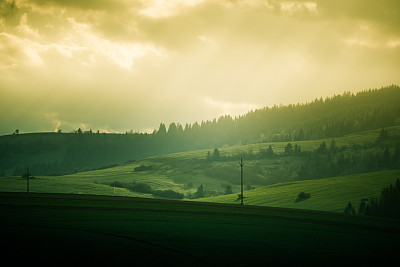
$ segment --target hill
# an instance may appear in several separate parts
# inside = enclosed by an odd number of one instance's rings
[[[280,183],[251,190],[245,191],[244,196],[244,203],[248,205],[276,207],[281,207],[298,209],[315,210],[335,212],[342,213],[349,201],[351,202],[357,211],[359,204],[362,199],[366,199],[371,200],[379,196],[384,186],[388,186],[391,184],[395,184],[396,180],[400,178],[400,170],[393,170],[350,175],[346,176],[313,180]],[[221,203],[239,204],[238,198],[237,194],[226,195],[199,199],[197,200],[201,201]],[[298,195],[303,192],[311,196],[307,199],[299,200]]]
[[[302,210],[284,209],[261,207],[242,207],[233,205],[101,196],[53,194],[0,193],[0,204],[1,208],[0,233],[2,237],[1,250],[7,257],[12,258],[14,264],[65,265],[111,264],[116,265],[139,263],[144,265],[169,264],[176,266],[257,266],[270,264],[275,265],[325,266],[350,265],[380,265],[397,264],[397,241],[400,237],[400,223],[396,220],[387,220],[368,217],[350,216]]]
[[[128,132],[124,134],[115,134],[97,133],[90,131],[84,133],[80,128],[74,133],[50,133],[16,134],[0,137],[0,176],[21,175],[28,166],[37,175],[54,175],[67,174],[100,168],[123,163],[130,160],[136,160],[154,156],[186,151],[218,148],[243,144],[279,142],[297,142],[308,140],[330,139],[369,130],[400,126],[400,87],[394,85],[379,89],[367,90],[354,94],[346,92],[341,95],[334,96],[324,99],[316,99],[310,103],[283,105],[259,109],[238,117],[223,116],[210,121],[197,122],[183,126],[178,123],[172,123],[168,126],[162,123],[159,128],[151,134],[147,134]]]
[[[152,157],[122,164],[114,167],[60,176],[43,176],[32,174],[35,178],[30,180],[30,191],[44,193],[62,193],[108,195],[156,198],[192,199],[217,196],[213,201],[233,201],[237,198],[236,194],[240,191],[240,168],[238,162],[242,156],[245,162],[244,172],[246,196],[254,196],[248,204],[341,211],[349,200],[357,207],[360,198],[377,197],[382,187],[393,182],[396,172],[387,171],[399,169],[398,149],[395,145],[400,135],[400,127],[390,127],[384,131],[377,129],[344,136],[335,139],[335,153],[331,147],[332,139],[301,141],[293,143],[294,147],[302,148],[300,152],[288,151],[288,142],[260,143],[219,148],[215,154],[215,149],[199,150]],[[26,178],[18,177],[1,177],[0,182],[0,191],[23,192],[27,191]],[[304,186],[304,192],[312,194],[312,198],[304,202],[296,203],[292,200],[301,192]],[[343,194],[334,194],[331,185],[335,179],[343,186]],[[279,195],[272,192],[282,192],[275,188],[290,189],[290,194]],[[323,143],[328,144],[325,152],[320,149]],[[328,177],[339,177],[332,180],[316,180]],[[382,142],[381,133],[387,133],[387,138]],[[267,153],[270,146],[273,150],[271,155]],[[273,187],[264,188],[264,186],[278,184]],[[220,195],[236,193],[228,197]],[[352,192],[353,184],[358,184]],[[370,184],[362,185],[365,180]],[[281,183],[289,183],[283,187]],[[323,198],[317,198],[318,194]]]

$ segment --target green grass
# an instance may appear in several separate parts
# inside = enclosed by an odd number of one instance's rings
[[[346,216],[334,213],[249,206],[241,207],[236,205],[104,196],[82,195],[22,193],[0,193],[0,234],[2,238],[2,253],[13,259],[13,263],[76,265],[110,264],[114,265],[131,264],[151,265],[158,264],[173,264],[177,266],[239,266],[292,265],[333,266],[345,263],[350,265],[377,264],[384,265],[397,256],[397,241],[400,237],[400,221],[356,216]]]
[[[39,176],[30,181],[30,191],[41,193],[62,193],[144,197],[153,198],[151,194],[132,192],[126,189],[111,187],[107,184],[117,181],[122,182],[143,182],[148,184],[155,190],[172,190],[186,194],[195,193],[201,183],[210,195],[219,197],[205,199],[209,201],[234,202],[237,194],[240,190],[240,167],[238,163],[242,153],[256,153],[272,144],[275,153],[282,153],[288,142],[276,142],[219,148],[221,156],[229,156],[234,157],[229,161],[206,161],[207,152],[214,149],[198,150],[148,158],[105,169],[96,170],[61,176]],[[299,157],[283,157],[276,159],[245,159],[245,186],[249,184],[257,189],[246,192],[246,203],[253,205],[263,205],[337,211],[341,211],[348,201],[352,201],[357,206],[360,199],[378,196],[383,186],[392,183],[396,177],[391,174],[397,172],[383,172],[326,179],[292,183],[296,178],[296,169],[304,159]],[[356,144],[373,143],[379,135],[380,129],[345,136],[335,139],[337,146]],[[26,180],[19,177],[0,177],[0,191],[7,192],[26,192]],[[310,151],[317,148],[324,141],[329,145],[332,138],[318,140],[291,142],[300,145],[303,151]],[[294,204],[294,199],[302,190],[312,194],[311,199]],[[400,137],[400,127],[390,127],[389,134],[393,137]],[[227,185],[231,185],[235,194],[231,196],[217,196],[223,195]],[[153,166],[152,170],[138,172],[133,169],[142,165]],[[353,184],[358,186],[353,190]],[[360,185],[365,182],[365,186]]]
[[[250,205],[278,207],[338,212],[342,212],[350,200],[357,211],[360,200],[365,198],[369,199],[379,197],[384,186],[388,186],[395,183],[396,179],[400,179],[400,170],[392,170],[390,171],[385,171],[360,174],[314,180],[299,181],[288,183],[280,183],[251,190],[244,191],[245,200],[245,204]],[[200,201],[223,203],[239,203],[237,193],[231,195],[227,195],[200,199]],[[311,198],[302,201],[296,202],[297,197],[300,192],[311,193]]]

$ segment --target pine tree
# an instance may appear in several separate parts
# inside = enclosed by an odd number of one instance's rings
[[[227,185],[226,189],[225,190],[225,195],[232,194],[233,193],[232,188],[232,186],[231,185]]]
[[[205,194],[204,191],[203,185],[201,184],[198,188],[197,192],[195,194],[196,198],[203,198]]]
[[[291,155],[293,151],[293,148],[291,143],[288,143],[285,147],[285,154],[287,155]]]
[[[329,149],[329,153],[332,154],[336,154],[337,152],[336,143],[334,139],[332,139]]]
[[[213,159],[215,159],[215,160],[220,158],[220,152],[216,147],[213,152]]]
[[[349,202],[344,211],[344,214],[349,215],[354,215],[356,214],[354,209],[351,203],[352,202]]]

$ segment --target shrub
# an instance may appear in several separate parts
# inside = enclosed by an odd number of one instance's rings
[[[153,193],[154,197],[155,196],[166,198],[177,199],[182,199],[184,198],[184,194],[182,193],[176,192],[172,190],[155,190]]]
[[[111,183],[110,186],[115,187],[121,188],[125,188],[125,187],[124,183],[117,181],[115,181]]]
[[[299,193],[297,198],[296,201],[297,202],[305,200],[311,197],[311,194],[309,193],[302,192],[300,193]]]
[[[149,184],[143,183],[133,183],[132,186],[131,191],[133,191],[143,193],[153,193],[153,189],[152,188]]]
[[[153,166],[151,165],[148,166],[142,165],[138,167],[136,167],[135,166],[134,171],[148,171],[153,169]]]
[[[142,193],[153,193],[153,190],[150,185],[149,185],[145,183],[137,183],[133,182],[129,183],[116,181],[110,184],[110,186],[115,187],[121,188],[125,188],[131,191]]]

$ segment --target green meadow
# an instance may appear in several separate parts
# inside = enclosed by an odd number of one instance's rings
[[[144,183],[148,185],[154,190],[172,190],[183,194],[187,198],[196,193],[199,186],[203,185],[206,192],[206,197],[195,201],[231,203],[237,203],[237,194],[240,190],[240,171],[239,160],[242,155],[245,163],[244,170],[244,179],[245,189],[252,189],[245,191],[245,203],[249,205],[269,206],[320,210],[340,212],[350,200],[356,208],[361,199],[378,197],[382,188],[394,182],[400,175],[399,171],[394,170],[348,175],[337,177],[312,180],[296,181],[296,170],[305,157],[288,156],[272,158],[259,158],[251,156],[267,149],[271,144],[275,154],[282,154],[288,142],[273,142],[219,148],[221,160],[207,160],[207,152],[213,153],[213,149],[198,150],[153,157],[125,163],[114,167],[60,176],[37,176],[29,181],[29,192],[44,193],[60,193],[123,196],[153,198],[160,198],[148,192],[137,192],[120,187],[111,186],[112,182],[133,183]],[[349,147],[374,143],[379,135],[380,129],[334,138],[338,147]],[[26,179],[21,177],[0,177],[0,191],[7,192],[27,192],[27,187]],[[332,139],[322,139],[318,140],[292,142],[301,147],[302,151],[313,151],[323,142],[329,144]],[[312,198],[299,202],[294,201],[300,192],[310,193]],[[400,136],[400,127],[392,127],[387,129],[393,138]],[[224,195],[227,186],[231,186],[233,195]],[[141,166],[150,167],[143,170],[134,170]]]
[[[349,201],[357,209],[361,199],[367,199],[378,198],[383,187],[391,184],[395,184],[396,180],[400,178],[400,170],[375,172],[314,180],[300,181],[284,183],[280,183],[251,190],[244,191],[244,204],[249,205],[279,207],[337,212],[342,212]],[[197,200],[201,201],[224,203],[240,203],[237,194],[226,195],[199,199]],[[310,198],[300,201],[296,201],[300,192],[311,194]]]

